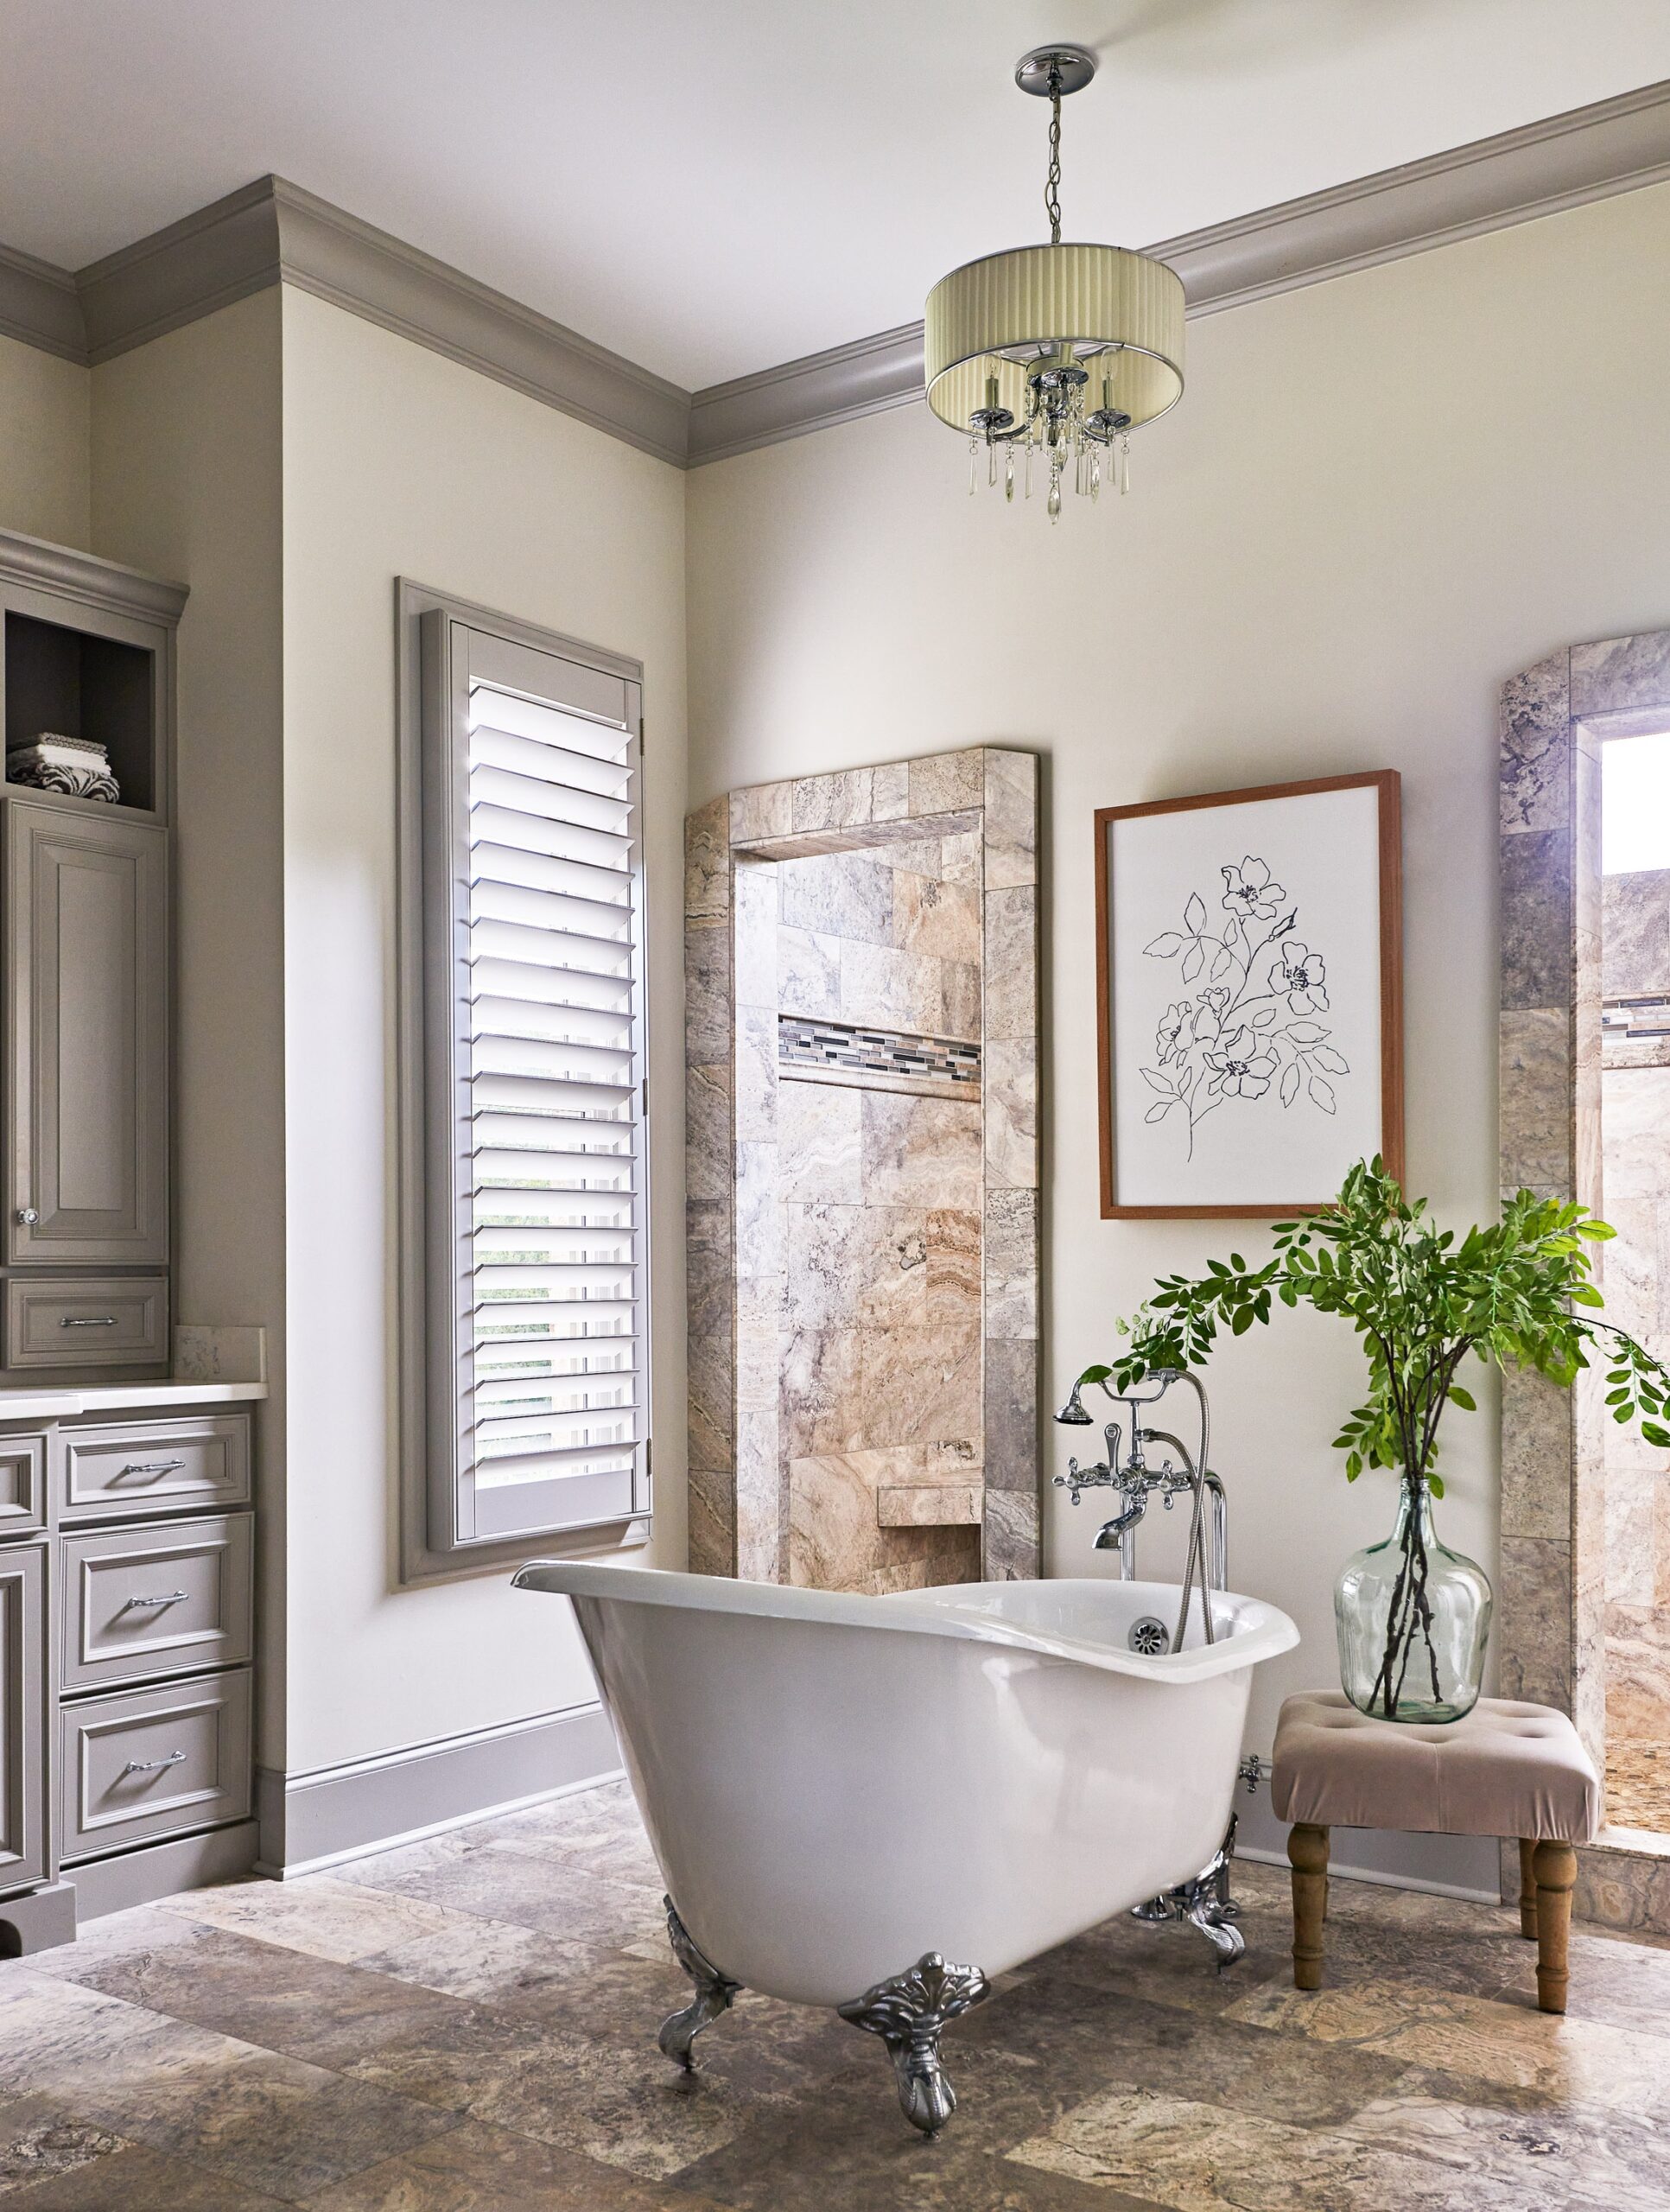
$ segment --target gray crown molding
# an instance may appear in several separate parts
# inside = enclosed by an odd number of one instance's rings
[[[339,305],[676,466],[687,460],[689,397],[681,388],[281,178],[268,175],[71,276],[49,270],[80,310],[80,344],[69,355],[96,365],[281,281]],[[31,293],[36,328],[43,322],[38,284]],[[0,314],[10,296],[0,288]]]
[[[189,594],[187,586],[156,578],[129,567],[10,531],[0,530],[0,582],[48,590],[105,611],[170,625],[178,623]]]
[[[73,362],[86,362],[85,328],[74,278],[64,270],[16,250],[0,245],[0,334]]]
[[[279,177],[266,177],[73,275],[0,245],[0,331],[73,361],[99,363],[281,280],[313,293],[677,466],[697,466],[914,401],[922,394],[922,326],[905,325],[691,394]],[[1670,178],[1670,79],[1146,248],[1184,277],[1191,316],[1218,311]]]
[[[87,359],[95,366],[277,283],[282,273],[274,179],[262,179],[83,269],[74,278],[84,310]]]
[[[1670,178],[1670,79],[1454,149],[1144,248],[1184,279],[1190,317],[1216,312]],[[922,397],[923,328],[919,321],[694,394],[689,465],[698,466]]]
[[[429,347],[676,466],[685,465],[690,398],[684,390],[282,179],[269,180],[278,218],[283,279]]]
[[[1191,315],[1215,312],[1670,179],[1670,79],[1148,248],[1184,277]]]
[[[693,467],[898,405],[922,396],[924,382],[924,327],[920,321],[697,391],[692,396],[688,461]]]

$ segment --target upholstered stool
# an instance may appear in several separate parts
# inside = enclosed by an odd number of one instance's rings
[[[1502,1700],[1482,1700],[1463,1720],[1445,1726],[1393,1723],[1365,1717],[1337,1691],[1290,1696],[1281,1709],[1275,1740],[1272,1799],[1277,1816],[1292,1824],[1287,1846],[1292,1868],[1294,1982],[1300,1990],[1321,1987],[1330,1827],[1520,1839],[1521,1934],[1539,1942],[1538,1998],[1543,2012],[1565,2012],[1566,2003],[1568,1935],[1576,1868],[1575,1844],[1592,1840],[1599,1822],[1599,1780],[1570,1719],[1546,1706]]]

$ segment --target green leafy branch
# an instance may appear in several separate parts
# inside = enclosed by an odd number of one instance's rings
[[[1610,1413],[1619,1424],[1636,1423],[1648,1443],[1670,1451],[1670,1370],[1624,1330],[1594,1317],[1604,1300],[1593,1282],[1590,1248],[1616,1232],[1582,1206],[1519,1191],[1492,1228],[1473,1227],[1462,1237],[1430,1222],[1425,1200],[1409,1201],[1379,1159],[1354,1166],[1332,1205],[1318,1215],[1276,1224],[1274,1256],[1256,1268],[1235,1253],[1199,1277],[1165,1276],[1126,1330],[1131,1346],[1111,1363],[1088,1368],[1080,1383],[1104,1382],[1118,1395],[1157,1370],[1203,1366],[1224,1328],[1235,1337],[1270,1320],[1274,1302],[1344,1316],[1363,1343],[1369,1389],[1334,1439],[1352,1481],[1368,1467],[1399,1467],[1442,1496],[1442,1479],[1434,1473],[1440,1419],[1448,1403],[1475,1411],[1476,1400],[1457,1378],[1465,1361],[1533,1370],[1568,1388],[1581,1370],[1604,1362]]]

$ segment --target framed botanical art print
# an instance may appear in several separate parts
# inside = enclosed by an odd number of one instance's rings
[[[1355,1160],[1380,1154],[1395,1175],[1403,1175],[1400,781],[1395,772],[1384,771],[1097,810],[1095,841],[1102,1211],[1104,1217],[1273,1217],[1326,1204]]]

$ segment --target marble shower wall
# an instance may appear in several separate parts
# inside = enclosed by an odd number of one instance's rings
[[[736,791],[692,815],[686,824],[691,1565],[697,1571],[868,1589],[1038,1572],[1037,761],[1029,753],[981,748]],[[879,1033],[862,1055],[904,1062],[921,1046],[960,1076],[892,1068],[811,1069],[777,1056],[778,1017]],[[979,1046],[980,1084],[968,1080],[969,1046]]]
[[[1607,1311],[1661,1357],[1670,1354],[1670,1045],[1663,1007],[1621,1007],[1616,1002],[1652,999],[1670,1002],[1670,870],[1606,877],[1603,887],[1603,993],[1619,1017],[1604,1033],[1601,1089],[1604,1211],[1619,1235],[1604,1252]],[[1606,1721],[1610,1750],[1626,1739],[1670,1745],[1670,1461],[1633,1431],[1609,1425],[1606,1438]]]
[[[983,1174],[981,1090],[973,1082],[779,1065],[778,1123],[787,1277],[779,1354],[784,1455],[788,1481],[788,1580],[803,1586],[872,1592],[979,1579],[983,1491],[981,1326]],[[969,830],[778,861],[778,1010],[869,1033],[980,1041],[982,931],[980,833]]]

